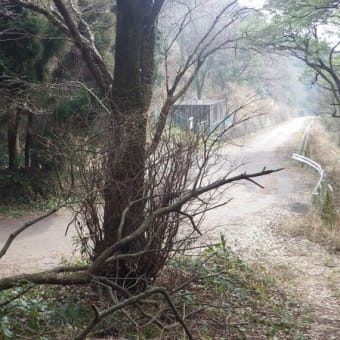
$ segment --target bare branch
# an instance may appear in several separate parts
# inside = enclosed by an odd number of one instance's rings
[[[164,129],[173,104],[177,101],[184,95],[191,85],[209,56],[213,55],[215,52],[226,47],[229,43],[235,43],[239,38],[235,37],[222,39],[223,41],[213,46],[217,39],[221,37],[222,33],[226,31],[238,18],[238,17],[244,10],[240,10],[235,14],[220,28],[215,32],[213,32],[222,19],[223,15],[237,4],[237,0],[230,2],[222,8],[216,16],[211,24],[201,38],[195,45],[190,53],[187,57],[184,65],[180,67],[171,86],[169,85],[169,81],[167,61],[167,57],[170,49],[183,31],[187,24],[187,19],[194,9],[193,8],[189,8],[182,19],[180,26],[165,52],[165,62],[166,81],[167,97],[163,105],[157,122],[155,128],[155,132],[151,143],[147,152],[150,154],[154,152],[159,144]],[[183,85],[179,88],[180,83],[188,72],[190,68],[193,68]]]
[[[220,179],[206,186],[195,189],[189,191],[171,205],[167,207],[160,208],[153,212],[148,216],[147,216],[142,224],[131,233],[103,251],[89,268],[89,273],[94,273],[105,263],[108,258],[113,256],[115,252],[122,248],[126,244],[130,243],[147,230],[150,224],[158,217],[178,210],[186,203],[207,192],[218,188],[224,185],[237,181],[244,180],[248,180],[252,178],[271,174],[283,170],[281,167],[280,169],[270,170],[265,170],[255,173],[248,174],[244,173],[233,177]]]
[[[88,268],[88,266],[77,266],[73,267],[71,266],[69,267],[58,267],[52,270],[37,273],[29,274],[22,274],[6,278],[0,279],[0,291],[10,289],[19,286],[31,283],[32,284],[64,285],[81,285],[90,284],[91,278],[86,271]]]
[[[145,298],[155,294],[162,294],[166,300],[170,307],[174,313],[177,320],[183,327],[189,339],[193,340],[193,337],[191,333],[186,324],[173,303],[170,296],[166,290],[162,288],[154,288],[133,296],[105,310],[100,312],[95,308],[95,316],[93,319],[82,332],[78,334],[75,338],[77,340],[85,339],[86,337],[102,319],[123,308],[127,306],[137,302]]]
[[[63,18],[65,22],[65,24],[68,28],[70,36],[73,38],[75,43],[80,50],[85,61],[98,85],[102,91],[106,94],[111,85],[112,81],[112,77],[98,52],[92,47],[90,42],[83,36],[82,36],[77,27],[70,14],[64,4],[62,0],[53,0],[55,5]]]
[[[60,210],[65,205],[62,205],[50,211],[43,215],[38,217],[33,220],[26,223],[21,227],[16,230],[15,232],[11,233],[6,242],[0,251],[0,259],[4,256],[12,243],[17,236],[30,227],[42,220],[50,216]]]

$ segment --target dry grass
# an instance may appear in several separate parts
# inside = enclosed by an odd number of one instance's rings
[[[340,174],[340,138],[339,140],[340,132],[340,122],[334,118],[330,121],[331,118],[323,117],[319,120],[315,120],[310,134],[307,152],[307,156],[308,156],[317,161],[323,166],[326,171],[327,175],[331,182],[335,185],[336,189],[340,189],[340,182],[338,182]],[[336,190],[336,197],[340,202],[340,190]]]
[[[326,199],[321,214],[312,208],[308,213],[292,222],[288,228],[293,235],[298,236],[302,236],[314,242],[328,246],[331,251],[340,251],[340,155],[340,146],[339,142],[340,130],[340,121],[329,117],[324,117],[315,121],[311,130],[308,143],[308,147],[306,151],[307,156],[321,164],[325,170],[327,175],[327,183],[330,184],[333,190],[333,194]]]
[[[285,226],[285,230],[287,230],[290,235],[297,237],[302,237],[316,243],[326,246],[331,252],[340,250],[340,218],[339,214],[336,214],[335,219],[335,223],[331,225],[314,209],[310,209],[307,213],[297,218],[295,217]]]

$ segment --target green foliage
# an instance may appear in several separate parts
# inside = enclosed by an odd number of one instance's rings
[[[106,62],[108,66],[113,68],[114,61],[113,56],[113,52],[115,37],[115,16],[112,12],[112,8],[113,4],[112,1],[106,0],[97,0],[93,1],[85,0],[80,4],[86,8],[84,17],[87,22],[91,27],[91,29],[94,34],[96,47]]]
[[[326,193],[322,208],[322,216],[325,221],[330,229],[333,230],[335,222],[336,214],[336,209],[334,199],[334,194],[331,186],[329,186],[325,189]]]
[[[27,11],[22,11],[20,14],[10,19],[4,18],[0,18],[0,30],[5,32],[2,36],[0,43],[0,75],[12,75],[23,78],[27,81],[40,81],[44,79],[45,71],[47,64],[53,55],[57,54],[62,48],[64,44],[61,33],[50,23],[45,19],[37,14],[33,14]]]
[[[91,303],[97,303],[92,292],[88,288],[78,287],[48,287],[38,286],[33,289],[24,295],[14,300],[2,308],[0,306],[0,339],[11,339],[26,338],[43,340],[48,339],[71,339],[92,320],[93,314]],[[95,334],[103,335],[116,333],[122,325],[122,317],[120,312],[106,319],[95,331]],[[0,303],[9,301],[15,296],[22,291],[26,287],[23,287],[0,293]]]
[[[269,38],[273,38],[273,44],[277,43],[288,49],[291,48],[299,55],[305,54],[313,60],[320,58],[328,57],[330,52],[332,43],[340,38],[339,32],[333,29],[333,25],[339,25],[339,14],[340,8],[334,1],[326,0],[318,0],[298,1],[268,0],[265,8],[270,11],[272,15],[270,23],[266,28],[267,34],[269,34]],[[330,57],[336,57],[336,53]]]
[[[39,287],[14,300],[1,309],[0,307],[0,339],[15,339],[23,337],[28,337],[34,339],[54,339],[60,336],[73,337],[77,328],[75,326],[84,326],[90,319],[92,314],[88,305],[84,304],[73,295],[68,295],[65,290],[61,289],[47,288]],[[16,295],[21,292],[23,288],[17,288],[12,290],[0,293],[0,302],[9,301]]]
[[[340,35],[337,29],[340,23],[339,19],[340,10],[338,2],[330,0],[316,0],[298,1],[268,0],[265,7],[270,13],[270,19],[265,27],[258,30],[256,34],[260,41],[262,46],[275,52],[283,51],[288,54],[302,61],[311,72],[307,73],[310,83],[320,85],[323,90],[330,94],[332,98],[330,104],[333,105],[333,115],[336,115],[337,111],[333,104],[340,105],[340,56],[338,51]]]
[[[288,18],[297,25],[301,25],[301,27],[312,24],[324,24],[334,20],[336,20],[336,16],[333,15],[335,11],[339,9],[337,2],[333,0],[268,0],[266,3],[265,8],[273,12],[281,17],[286,17]]]
[[[87,114],[89,110],[89,108],[91,101],[88,92],[84,90],[78,90],[78,91],[69,96],[65,96],[65,97],[57,100],[55,104],[54,111],[57,118],[59,122],[64,122],[70,120],[71,117],[76,116],[83,116]]]
[[[0,308],[0,339],[16,339],[18,335],[18,330],[21,329],[25,330],[26,334],[24,335],[28,335],[39,331],[41,327],[41,323],[48,308],[48,304],[44,300],[40,294],[28,295],[20,297],[11,301],[15,296],[21,293],[22,288],[18,288],[10,291],[5,291],[0,294],[0,301],[3,302],[12,301]]]
[[[27,207],[33,208],[36,210],[42,210],[52,196],[57,194],[58,188],[54,174],[45,172],[39,169],[31,169],[9,170],[4,169],[0,171],[0,210],[8,211],[10,207],[10,211]]]

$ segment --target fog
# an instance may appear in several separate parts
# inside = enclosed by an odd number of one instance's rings
[[[160,71],[163,75],[163,79],[174,80],[188,59],[194,66],[197,61],[204,61],[193,84],[188,90],[186,96],[188,98],[209,99],[231,97],[231,87],[235,92],[246,91],[245,95],[255,95],[260,98],[273,100],[278,105],[282,105],[298,112],[307,111],[317,112],[317,90],[310,85],[310,80],[306,74],[304,63],[300,62],[293,58],[259,49],[255,42],[247,37],[253,33],[246,28],[256,17],[256,12],[249,10],[244,10],[241,6],[260,8],[265,1],[249,1],[229,2],[230,7],[225,10],[226,2],[217,0],[199,1],[192,1],[183,2],[169,1],[160,18],[161,45],[163,54]],[[214,22],[218,16],[220,16],[218,23]],[[235,90],[239,86],[239,91]]]
[[[257,9],[262,8],[263,5],[265,1],[263,0],[238,0],[239,4],[242,6],[246,7],[255,8]]]

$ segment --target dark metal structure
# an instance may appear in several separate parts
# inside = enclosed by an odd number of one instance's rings
[[[176,125],[184,129],[188,129],[197,132],[201,131],[210,132],[214,130],[222,130],[232,123],[227,119],[226,102],[224,99],[214,100],[197,100],[193,99],[193,100],[181,102],[173,106],[172,119]]]

